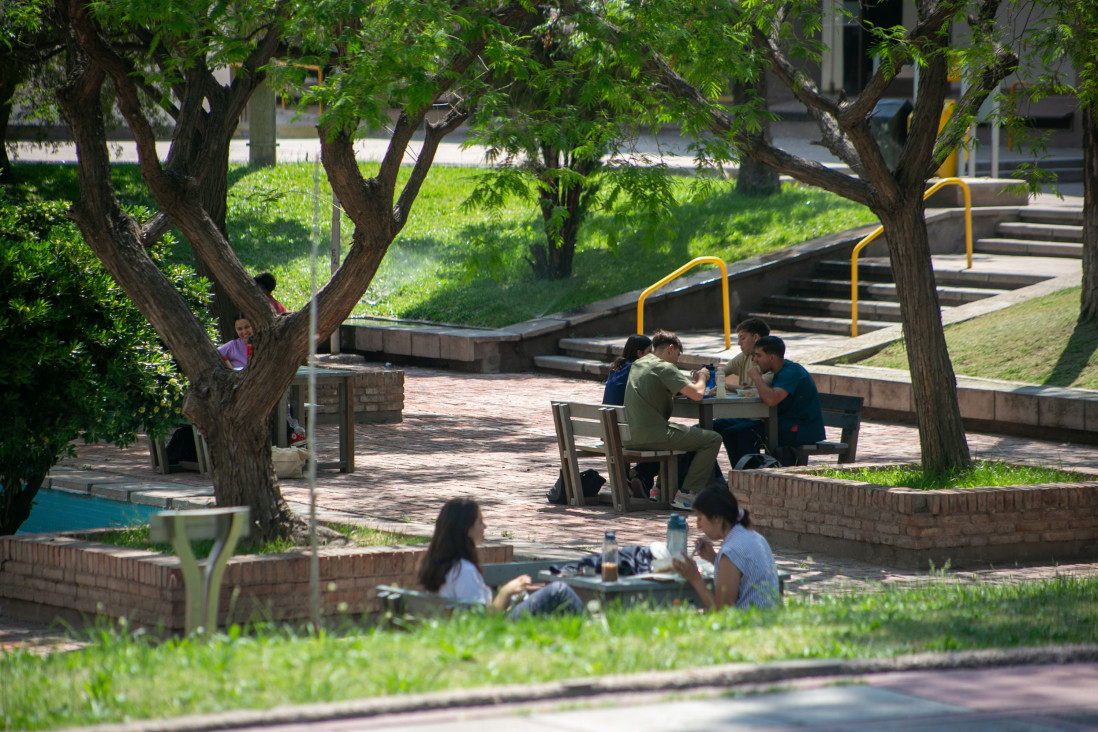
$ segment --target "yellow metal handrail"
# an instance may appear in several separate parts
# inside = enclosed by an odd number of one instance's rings
[[[730,332],[729,294],[728,289],[727,269],[724,261],[718,257],[710,256],[702,256],[694,259],[664,277],[644,290],[638,298],[637,311],[637,334],[644,334],[643,313],[644,302],[648,295],[692,268],[700,264],[709,263],[718,265],[722,275],[721,279],[724,325],[725,346],[727,351],[731,347]]]
[[[883,232],[883,226],[878,226],[874,231],[857,243],[852,252],[851,263],[851,337],[857,337],[858,305],[858,257],[862,249],[866,246]],[[953,184],[961,186],[964,195],[965,211],[965,228],[967,268],[971,268],[972,264],[971,196],[969,186],[962,179],[955,177],[942,179],[929,188],[924,194],[924,200],[941,188],[947,185]]]

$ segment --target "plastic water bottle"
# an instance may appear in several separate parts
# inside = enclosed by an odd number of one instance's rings
[[[716,384],[716,397],[719,399],[723,399],[727,397],[726,375],[719,361],[717,365]]]
[[[618,581],[618,561],[619,555],[618,546],[616,540],[616,533],[613,531],[606,531],[604,537],[601,561],[602,582],[614,582]]]
[[[667,548],[672,559],[679,559],[686,553],[687,541],[687,523],[684,515],[672,513],[668,521],[667,528]]]
[[[716,379],[715,375],[716,371],[714,365],[710,364],[705,366],[708,371],[708,377],[706,383],[706,390],[710,392],[715,388],[716,383]]]

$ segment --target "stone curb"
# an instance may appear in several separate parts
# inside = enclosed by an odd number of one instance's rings
[[[119,724],[69,728],[83,732],[186,732],[309,723],[446,709],[553,701],[570,701],[627,693],[658,693],[693,692],[704,688],[791,681],[800,679],[857,676],[876,673],[1075,663],[1098,661],[1098,643],[967,651],[952,653],[923,653],[883,659],[815,660],[751,664],[743,663],[671,671],[649,672],[490,688],[479,688],[282,707],[265,710],[240,710]]]

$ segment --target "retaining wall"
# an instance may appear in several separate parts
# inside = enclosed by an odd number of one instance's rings
[[[1098,469],[1073,469],[1087,479],[1078,482],[929,491],[887,487],[858,481],[827,478],[814,474],[807,467],[736,472],[732,486],[742,506],[750,510],[752,523],[774,544],[809,551],[816,551],[889,566],[925,569],[930,565],[960,567],[1021,562],[1094,561],[1098,556]]]
[[[94,531],[80,534],[37,534],[0,537],[0,600],[3,614],[48,623],[58,619],[79,623],[95,617],[124,618],[137,625],[177,630],[184,628],[185,593],[178,557],[94,542]],[[242,555],[231,558],[225,571],[219,608],[219,624],[260,620],[294,621],[309,618],[309,556],[305,551],[265,555]],[[384,584],[416,585],[415,570],[426,547],[389,547],[321,548],[319,560],[321,614],[326,617],[341,616],[355,618],[380,610],[375,587]],[[485,563],[512,562],[513,550],[510,545],[488,545],[481,547],[481,558]]]
[[[339,370],[350,370],[355,372],[353,393],[355,421],[360,424],[401,422],[404,403],[404,374],[402,370],[388,369],[383,367],[341,363],[324,360],[322,367]],[[321,424],[336,424],[339,418],[338,405],[338,384],[317,381],[317,421]]]

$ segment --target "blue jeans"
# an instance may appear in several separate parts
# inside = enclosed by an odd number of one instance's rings
[[[553,614],[581,614],[586,610],[583,602],[571,587],[562,582],[557,581],[545,586],[527,597],[510,611],[510,616],[512,620],[528,613],[533,616]]]
[[[731,468],[735,469],[737,463],[743,455],[762,452],[765,445],[765,439],[764,422],[757,420],[733,419],[714,419],[713,429],[721,434]]]

